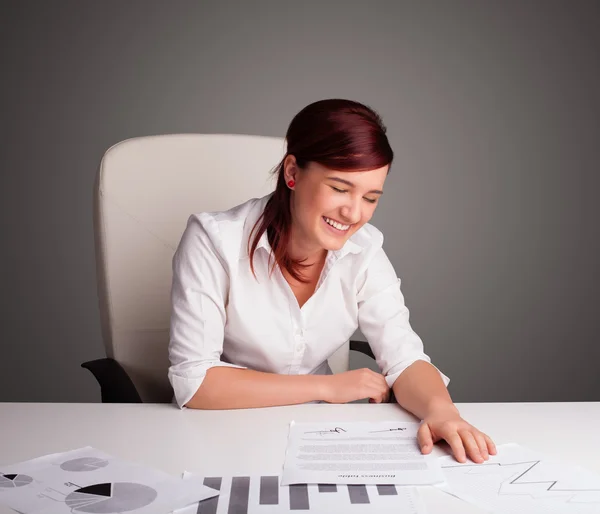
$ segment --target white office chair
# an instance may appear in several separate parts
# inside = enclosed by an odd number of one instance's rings
[[[189,216],[196,212],[225,210],[254,197],[264,196],[275,188],[271,173],[286,153],[284,138],[226,134],[187,134],[140,137],[118,143],[106,151],[99,166],[95,186],[94,216],[98,294],[103,340],[107,358],[83,363],[83,367],[89,369],[100,383],[103,402],[171,402],[173,392],[167,377],[171,281],[172,275],[171,261]],[[349,344],[345,344],[328,362],[334,373],[348,369]],[[353,349],[372,355],[366,343],[352,341]]]

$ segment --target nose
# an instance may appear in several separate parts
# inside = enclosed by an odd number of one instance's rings
[[[342,206],[341,210],[341,214],[344,219],[342,220],[350,224],[354,224],[359,222],[361,218],[361,198],[355,198],[349,195],[346,203]]]

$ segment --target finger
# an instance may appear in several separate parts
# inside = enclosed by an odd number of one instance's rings
[[[389,403],[390,397],[390,389],[386,387],[382,396],[382,402],[385,403]]]
[[[362,381],[357,392],[357,399],[368,399],[370,403],[381,403],[377,401],[380,394],[380,389],[369,379]]]
[[[378,397],[379,401],[378,403],[386,403],[387,401],[387,390],[385,389],[381,390],[380,388]]]
[[[417,435],[417,439],[420,447],[423,454],[428,454],[432,451],[433,445],[433,441],[431,433],[429,427],[426,423],[422,423],[418,431]]]
[[[369,385],[372,388],[373,392],[370,397],[374,398],[379,399],[378,403],[386,402],[389,395],[389,388],[384,378],[383,381],[377,379],[370,382]]]
[[[450,434],[444,438],[450,446],[455,457],[458,462],[465,463],[466,461],[466,454],[462,439],[461,438],[458,433],[454,431]]]
[[[487,435],[486,434],[482,434],[487,444],[488,451],[490,455],[497,455],[497,449],[494,443],[491,438]]]
[[[485,462],[489,459],[489,455],[487,447],[487,443],[482,433],[476,430],[473,434],[477,444],[480,454]]]
[[[390,390],[391,389],[387,388],[384,397],[384,403],[389,403],[390,399]]]
[[[470,430],[465,429],[458,432],[461,437],[468,455],[473,462],[480,463],[484,462],[484,460],[480,453],[477,443],[474,436]]]
[[[369,399],[369,403],[383,403],[384,398],[384,394],[379,387],[374,387],[372,386],[368,388],[366,397],[370,398]]]

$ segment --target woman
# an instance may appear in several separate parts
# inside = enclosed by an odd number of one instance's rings
[[[203,409],[223,409],[274,406],[319,401],[342,403],[365,398],[377,403],[387,401],[391,389],[400,405],[423,420],[417,437],[423,453],[429,453],[434,443],[445,438],[458,461],[465,462],[467,454],[474,462],[482,462],[497,451],[491,439],[461,418],[447,391],[448,379],[431,364],[419,337],[411,328],[398,277],[382,248],[383,235],[369,223],[380,198],[394,157],[381,118],[367,106],[349,100],[331,99],[309,104],[294,117],[286,133],[287,153],[276,168],[277,184],[274,193],[219,213],[202,213],[191,216],[173,260],[173,278],[169,376],[178,406]],[[349,339],[358,327],[368,339],[383,375],[364,368],[333,375],[326,360]]]

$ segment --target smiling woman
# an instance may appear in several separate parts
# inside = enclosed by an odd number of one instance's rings
[[[276,191],[265,207],[250,250],[251,260],[261,235],[266,231],[277,263],[297,282],[308,282],[311,278],[302,276],[301,270],[312,266],[322,252],[341,248],[348,238],[370,220],[393,159],[393,152],[385,135],[386,129],[379,115],[369,108],[357,102],[338,99],[330,99],[312,103],[300,111],[291,122],[286,134],[287,152],[275,171],[277,178]]]
[[[192,214],[173,259],[173,272],[169,378],[179,407],[210,409],[262,407],[321,401],[339,404],[368,397],[373,402],[388,401],[391,388],[399,404],[425,421],[418,432],[422,451],[429,454],[435,441],[445,439],[450,444],[458,460],[464,461],[467,454],[476,462],[482,462],[495,452],[492,440],[462,419],[447,390],[448,378],[432,365],[419,336],[412,330],[397,274],[382,248],[383,234],[369,223],[380,199],[394,157],[381,118],[373,109],[351,100],[333,99],[312,103],[295,115],[286,133],[287,152],[275,169],[277,179],[275,192],[218,213]],[[358,327],[367,338],[382,373],[361,369],[332,375],[326,360],[349,339]]]

